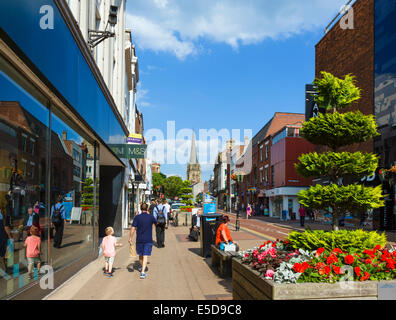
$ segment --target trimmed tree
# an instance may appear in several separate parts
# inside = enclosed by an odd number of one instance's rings
[[[181,196],[182,200],[180,201],[185,205],[181,207],[181,209],[187,211],[191,211],[192,208],[194,208],[192,199],[194,198],[192,193],[192,189],[190,186],[191,184],[189,180],[185,180],[183,183],[183,188],[181,188]]]
[[[323,78],[315,79],[316,90],[315,101],[319,107],[325,109],[326,113],[313,118],[303,124],[301,133],[304,138],[314,144],[328,147],[331,151],[318,154],[317,152],[301,155],[295,165],[296,170],[302,177],[325,177],[330,181],[329,185],[316,185],[308,189],[299,192],[298,199],[300,203],[309,208],[323,210],[332,215],[333,230],[339,230],[339,217],[348,212],[353,213],[360,213],[384,206],[382,187],[367,187],[359,183],[363,177],[373,175],[378,165],[378,157],[371,153],[351,152],[339,152],[340,148],[367,141],[378,135],[377,126],[373,115],[364,115],[359,111],[341,113],[337,112],[348,107],[360,98],[360,89],[356,87],[354,77],[347,74],[344,79],[340,79],[327,72],[321,72]]]

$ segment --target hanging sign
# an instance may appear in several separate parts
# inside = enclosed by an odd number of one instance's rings
[[[130,159],[135,158],[146,158],[147,145],[137,144],[108,144],[111,149],[118,157],[123,158]]]

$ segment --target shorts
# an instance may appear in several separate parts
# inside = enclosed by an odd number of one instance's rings
[[[37,263],[37,264],[41,262],[40,258],[39,257],[35,257],[29,258],[29,257],[27,258],[29,266],[31,264]]]
[[[114,258],[116,257],[105,257],[105,262],[107,262],[113,264],[114,262]]]
[[[136,251],[139,256],[151,256],[152,248],[153,243],[136,243]]]

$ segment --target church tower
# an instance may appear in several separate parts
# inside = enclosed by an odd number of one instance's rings
[[[201,170],[200,165],[198,162],[196,148],[195,136],[194,131],[192,135],[192,140],[190,156],[190,160],[187,167],[187,180],[188,180],[193,184],[200,183],[201,181]]]

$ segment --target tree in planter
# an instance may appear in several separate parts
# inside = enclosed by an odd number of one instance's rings
[[[180,208],[183,210],[188,211],[193,208],[194,208],[193,204],[193,200],[191,200],[195,197],[192,194],[192,188],[189,186],[191,185],[190,181],[186,180],[183,183],[183,188],[181,188],[181,198],[182,198],[181,202],[185,205]]]
[[[318,154],[317,152],[301,155],[295,165],[296,170],[302,177],[325,177],[330,181],[329,185],[316,185],[307,190],[299,191],[298,201],[306,207],[313,209],[321,209],[332,215],[333,230],[338,230],[340,216],[348,212],[353,213],[361,213],[384,206],[382,187],[365,187],[359,183],[363,177],[373,175],[378,165],[378,157],[372,153],[352,152],[339,152],[340,148],[354,144],[364,142],[378,135],[377,126],[373,115],[363,115],[360,111],[341,113],[337,111],[346,108],[360,98],[360,89],[356,87],[353,75],[347,75],[344,79],[340,79],[327,72],[322,72],[322,78],[315,79],[316,91],[315,101],[319,107],[332,112],[319,115],[304,123],[300,133],[304,138],[314,144],[328,147],[331,151]]]
[[[164,188],[165,195],[167,198],[174,199],[175,197],[179,197],[181,193],[181,189],[185,186],[184,185],[183,179],[177,176],[171,176],[167,178],[166,178],[163,184]]]
[[[155,194],[158,196],[158,195],[163,189],[164,183],[166,179],[166,175],[165,175],[161,173],[154,172],[152,175],[152,182],[154,189]]]

